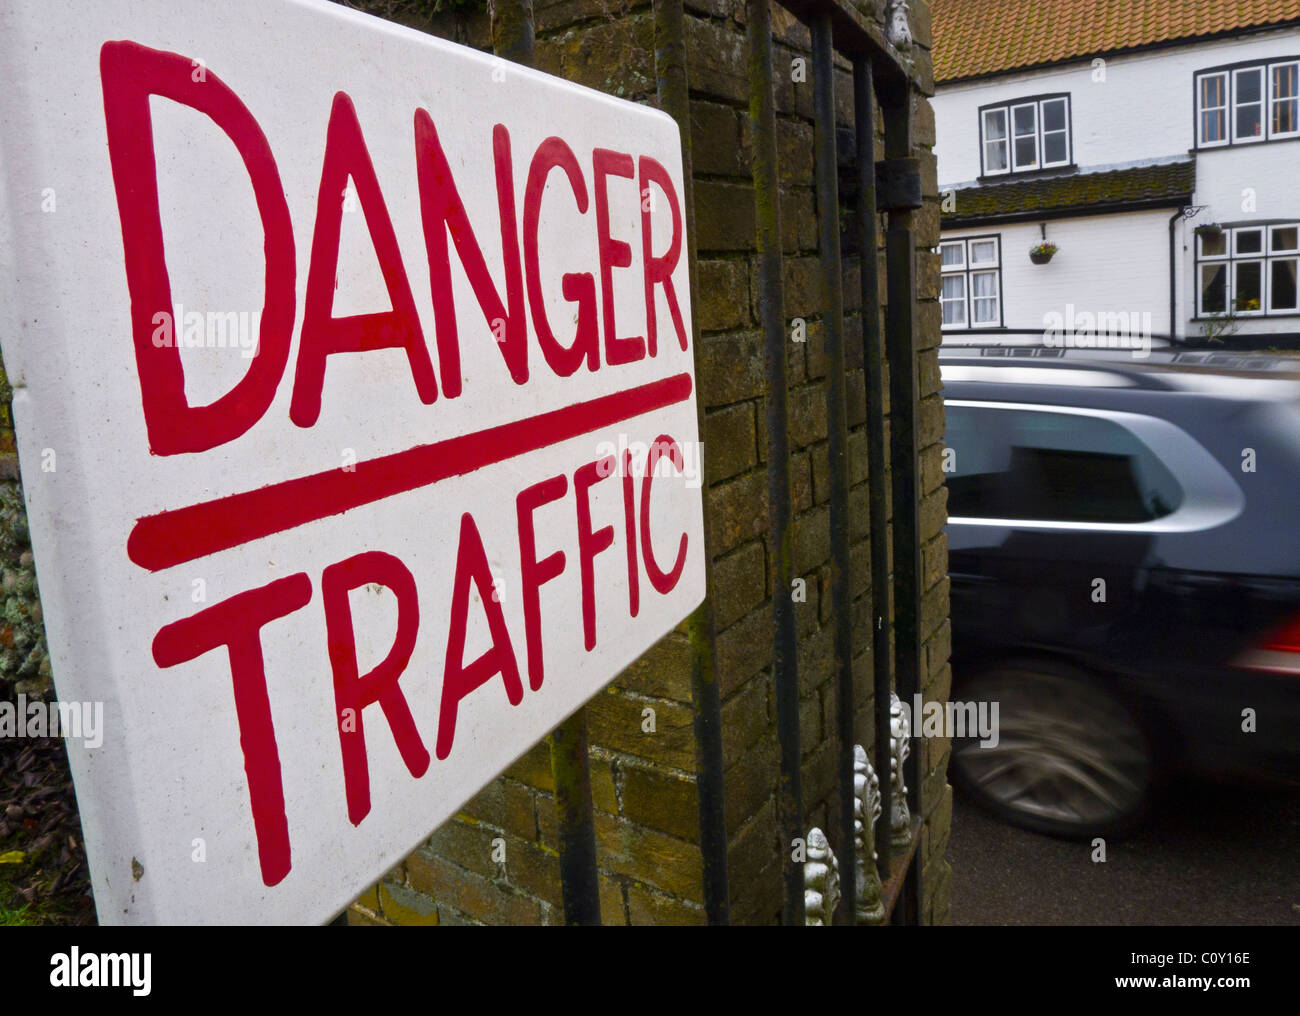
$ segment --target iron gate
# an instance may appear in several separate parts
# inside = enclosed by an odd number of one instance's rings
[[[779,0],[812,31],[815,169],[823,325],[827,358],[832,602],[837,705],[840,856],[851,857],[854,839],[852,622],[850,581],[845,328],[834,75],[836,53],[852,64],[853,152],[844,154],[855,175],[854,215],[859,249],[867,416],[870,566],[875,752],[885,824],[890,814],[890,690],[908,703],[921,687],[921,564],[918,507],[918,377],[912,337],[916,313],[915,236],[908,212],[921,207],[919,164],[912,156],[912,84],[906,62],[876,24],[846,0]],[[752,167],[756,201],[758,274],[767,388],[768,548],[774,591],[792,586],[789,414],[773,64],[772,0],[746,0],[750,110],[754,147]],[[727,838],[723,818],[723,761],[719,695],[716,679],[716,629],[708,599],[689,618],[705,907],[709,924],[728,924]],[[585,714],[580,710],[549,737],[559,823],[562,896],[566,924],[601,923]],[[773,595],[773,664],[780,763],[777,809],[784,843],[803,838],[796,617],[791,596]],[[683,0],[655,0],[657,99],[681,127],[692,301],[697,293],[691,136]],[[887,920],[898,925],[920,923],[921,877],[916,855],[921,830],[918,753],[912,750],[903,768],[912,826],[905,847],[891,849],[884,838],[879,864]],[[531,0],[493,0],[491,14],[497,56],[530,66],[534,63],[534,27]],[[786,863],[782,923],[804,924],[804,885],[801,865]],[[889,215],[885,235],[886,313],[880,315],[878,215]],[[843,880],[842,923],[853,923],[855,884],[851,876]],[[876,159],[875,104],[884,121],[884,158]],[[891,504],[886,501],[886,475],[892,479]],[[891,408],[886,442],[886,397]]]

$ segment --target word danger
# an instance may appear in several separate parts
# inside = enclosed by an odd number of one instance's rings
[[[289,417],[296,426],[309,428],[318,420],[327,361],[331,355],[398,348],[405,352],[414,386],[423,404],[459,397],[463,389],[457,308],[454,303],[450,253],[453,246],[515,385],[530,380],[529,319],[545,366],[560,378],[658,355],[657,287],[662,289],[682,351],[688,340],[672,276],[682,252],[683,225],[679,200],[667,169],[654,158],[600,148],[590,151],[590,189],[578,156],[561,137],[541,141],[529,162],[519,225],[510,132],[498,123],[491,134],[504,268],[504,296],[491,276],[431,115],[421,108],[414,111],[415,166],[434,320],[438,367],[435,371],[390,217],[352,100],[341,90],[334,97],[326,135]],[[295,238],[281,180],[268,141],[245,104],[210,68],[197,81],[192,59],[129,42],[109,42],[100,50],[107,139],[121,221],[133,332],[149,443],[154,455],[201,452],[231,441],[249,430],[270,407],[285,370],[295,323]],[[232,141],[249,176],[265,236],[265,295],[256,350],[248,370],[232,390],[210,405],[189,405],[179,351],[175,342],[154,342],[158,314],[172,315],[172,296],[164,253],[150,97],[163,96],[208,116]],[[558,339],[547,316],[539,265],[539,231],[543,194],[550,173],[563,172],[579,214],[593,206],[598,258],[596,272],[568,273],[560,280],[563,297],[576,306],[576,332],[567,346]],[[352,180],[393,309],[338,318],[332,314],[345,187]],[[645,335],[622,335],[616,322],[613,271],[632,266],[632,246],[610,234],[609,177],[635,179],[640,189]],[[651,221],[654,192],[662,193],[672,216],[671,234],[664,252],[654,254]]]

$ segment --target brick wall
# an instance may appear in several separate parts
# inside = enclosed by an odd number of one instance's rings
[[[743,0],[685,0],[699,269],[697,375],[705,412],[706,518],[713,561],[711,599],[717,627],[718,680],[721,699],[731,918],[734,923],[775,923],[781,910],[781,865],[791,863],[789,845],[779,841],[775,793],[778,755],[771,673],[773,580],[768,568],[764,353],[759,321]],[[838,816],[830,572],[826,365],[819,312],[816,205],[813,186],[812,65],[808,30],[780,7],[774,8],[785,313],[806,323],[806,340],[788,346],[794,571],[805,580],[806,600],[796,603],[805,826],[833,827]],[[635,663],[587,706],[602,915],[605,924],[703,924],[703,896],[689,648],[683,627]],[[350,924],[562,923],[555,804],[547,748],[539,744],[349,909]],[[914,153],[922,163],[924,208],[913,214],[918,246],[917,360],[920,370],[923,689],[926,700],[946,700],[950,686],[946,511],[941,456],[944,425],[937,358],[939,213],[935,166],[928,0],[910,4],[919,90],[914,105]],[[635,101],[655,103],[653,8],[640,0],[536,0],[537,64],[541,69]],[[848,397],[851,554],[858,740],[873,752],[865,397],[857,256],[844,259]],[[924,922],[947,923],[951,872],[944,858],[951,816],[947,740],[920,739]],[[416,25],[479,48],[490,47],[488,17],[469,13]],[[843,63],[836,80],[837,121],[851,128],[851,79]],[[654,732],[642,729],[645,708],[654,709]],[[795,58],[806,60],[805,81],[792,74]]]

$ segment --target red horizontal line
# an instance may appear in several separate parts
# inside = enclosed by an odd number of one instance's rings
[[[352,472],[337,468],[137,519],[127,543],[127,554],[134,563],[150,571],[158,571],[460,475],[687,400],[692,394],[691,377],[682,373],[630,389],[494,427],[357,463]]]

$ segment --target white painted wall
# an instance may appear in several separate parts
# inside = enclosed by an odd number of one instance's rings
[[[1086,61],[1071,66],[1003,76],[996,79],[941,87],[933,102],[936,117],[938,172],[941,190],[976,184],[980,171],[979,106],[1024,96],[1068,91],[1071,96],[1072,159],[1082,172],[1187,158],[1194,148],[1193,75],[1200,70],[1225,64],[1300,55],[1300,29],[1289,29],[1106,59],[1103,68]],[[1048,221],[1047,238],[1062,248],[1048,266],[1032,266],[1026,250],[1039,240],[1039,223],[944,231],[943,238],[990,233],[1003,235],[1005,323],[1009,329],[1042,328],[1043,315],[1072,303],[1078,308],[1151,311],[1153,332],[1169,333],[1169,220],[1172,208],[1154,211]],[[1177,335],[1199,334],[1200,324],[1194,320],[1194,224],[1214,221],[1226,223],[1259,219],[1300,219],[1300,141],[1197,150],[1194,204],[1204,206],[1192,220],[1175,226]],[[1300,330],[1300,318],[1242,319],[1239,334]],[[1030,175],[992,178],[996,181],[1034,178]]]
[[[1061,248],[1048,265],[1032,265],[1027,251],[1041,240],[1039,222],[944,231],[942,239],[993,234],[1001,236],[1002,262],[1003,315],[1006,328],[1012,331],[1041,331],[1050,312],[1066,315],[1069,303],[1078,311],[1127,311],[1139,317],[1149,312],[1152,333],[1165,334],[1169,329],[1169,210],[1159,209],[1128,214],[1072,218],[1047,222],[1047,239]],[[964,334],[960,328],[944,331],[945,341]]]

